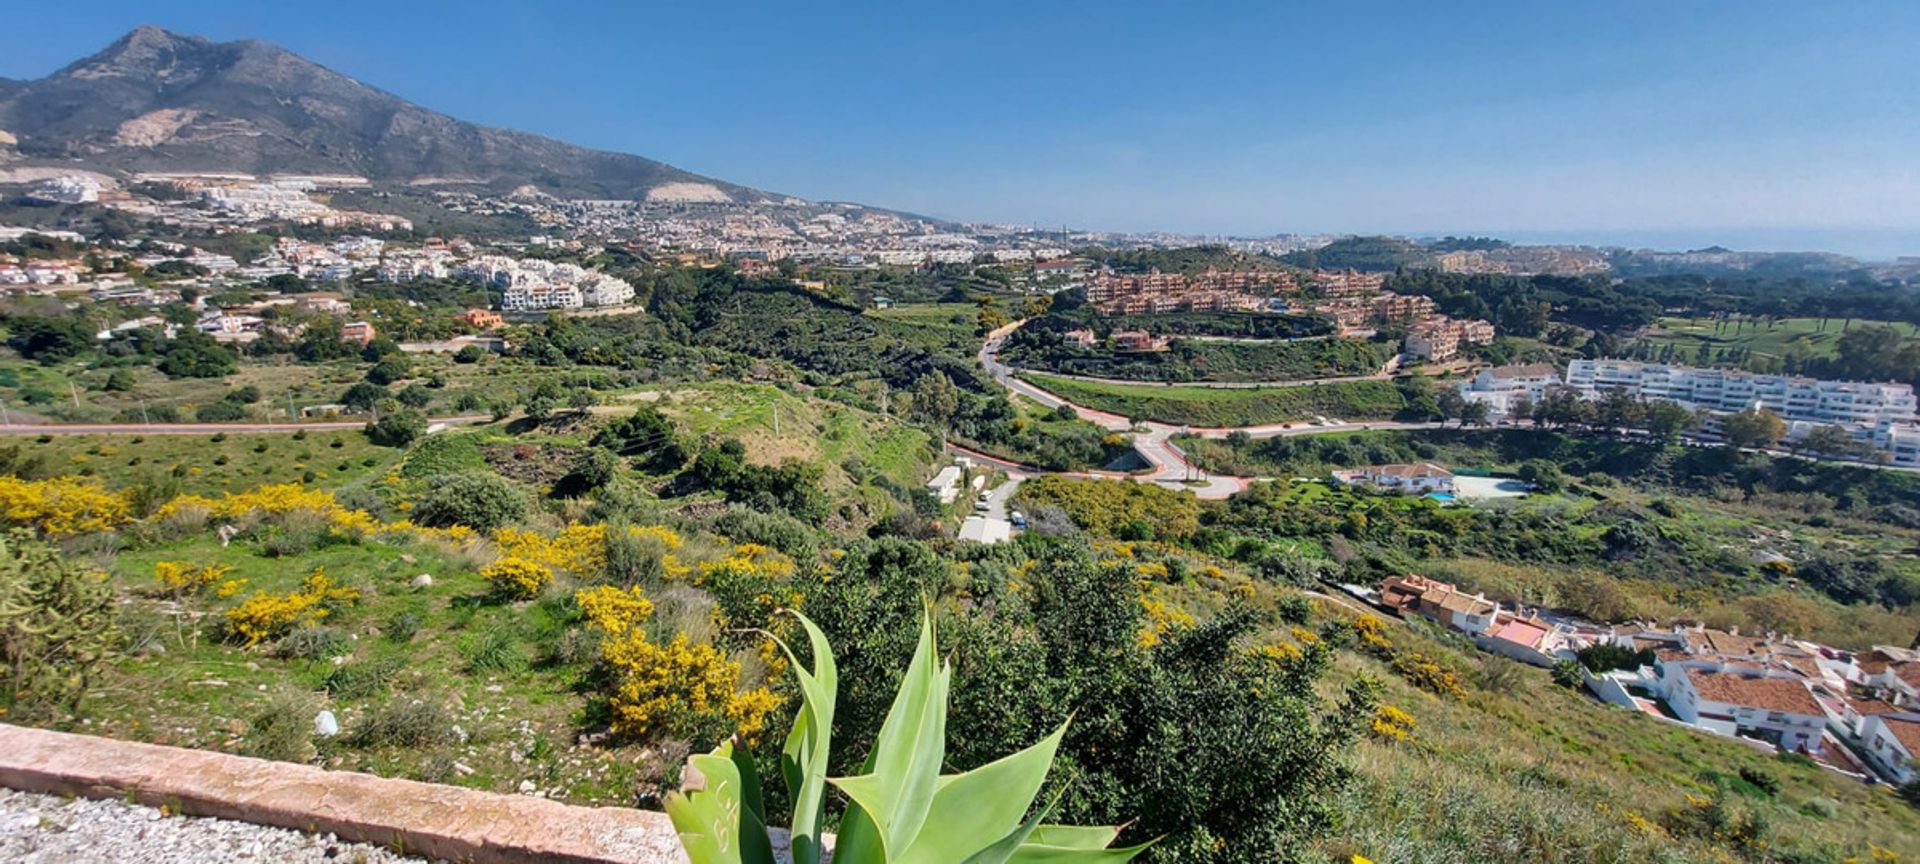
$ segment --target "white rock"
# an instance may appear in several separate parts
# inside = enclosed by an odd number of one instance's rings
[[[452,767],[455,772],[463,776],[470,776],[475,773],[474,769],[462,762],[455,761]]]
[[[429,574],[422,573],[411,580],[411,586],[415,588],[424,588],[432,586],[434,583],[433,577]]]
[[[530,780],[522,780],[518,786],[518,790],[521,794],[530,795],[536,791],[536,785]]]
[[[314,719],[314,726],[315,734],[321,737],[332,737],[338,734],[340,730],[339,724],[334,714],[329,710],[321,710]]]

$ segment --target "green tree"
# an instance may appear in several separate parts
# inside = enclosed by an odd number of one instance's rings
[[[425,416],[416,410],[403,409],[384,412],[366,425],[365,432],[372,443],[382,446],[404,448],[426,433],[427,423]]]
[[[160,354],[156,367],[170,377],[214,378],[232,374],[238,366],[237,354],[208,335],[195,330],[182,330],[177,337],[168,341]]]
[[[417,502],[412,512],[414,522],[431,527],[466,526],[485,533],[521,518],[527,509],[524,496],[507,481],[495,475],[477,472],[469,472],[430,478],[430,491]]]
[[[1656,440],[1669,444],[1678,441],[1682,433],[1694,424],[1694,416],[1683,407],[1673,402],[1662,400],[1646,405],[1645,427]]]
[[[1726,416],[1722,420],[1722,435],[1728,447],[1736,449],[1767,449],[1777,444],[1787,431],[1786,423],[1776,414],[1764,408],[1754,408]]]

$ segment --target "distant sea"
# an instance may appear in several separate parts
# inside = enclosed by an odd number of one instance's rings
[[[1422,232],[1412,236],[1490,236],[1522,244],[1570,244],[1680,251],[1718,246],[1740,251],[1795,252],[1832,252],[1872,262],[1887,262],[1903,256],[1920,256],[1920,230],[1878,229],[1711,228],[1681,229],[1558,231],[1497,230]]]

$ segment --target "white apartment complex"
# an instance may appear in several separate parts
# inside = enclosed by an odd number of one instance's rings
[[[1619,360],[1578,360],[1569,362],[1565,383],[1590,394],[1606,389],[1621,389],[1641,399],[1661,399],[1714,411],[1737,412],[1761,406],[1788,421],[1870,428],[1884,422],[1911,423],[1916,417],[1916,397],[1910,385],[1818,380],[1808,378]]]
[[[634,289],[626,281],[571,264],[532,259],[514,259],[503,256],[480,256],[469,261],[460,268],[461,275],[503,288],[502,311],[530,311],[623,305],[632,301],[635,295]]]

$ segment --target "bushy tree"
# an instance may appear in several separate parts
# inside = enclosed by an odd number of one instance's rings
[[[412,512],[415,523],[433,527],[463,525],[482,532],[489,532],[522,517],[527,509],[524,496],[506,480],[492,474],[473,472],[435,477],[430,482],[430,491],[415,504]]]
[[[171,377],[213,378],[234,373],[238,363],[237,353],[208,335],[195,330],[182,330],[178,336],[168,341],[160,353],[156,368]]]
[[[371,442],[377,445],[400,448],[406,447],[426,433],[427,423],[425,416],[416,410],[408,409],[386,411],[366,425],[365,432]]]

